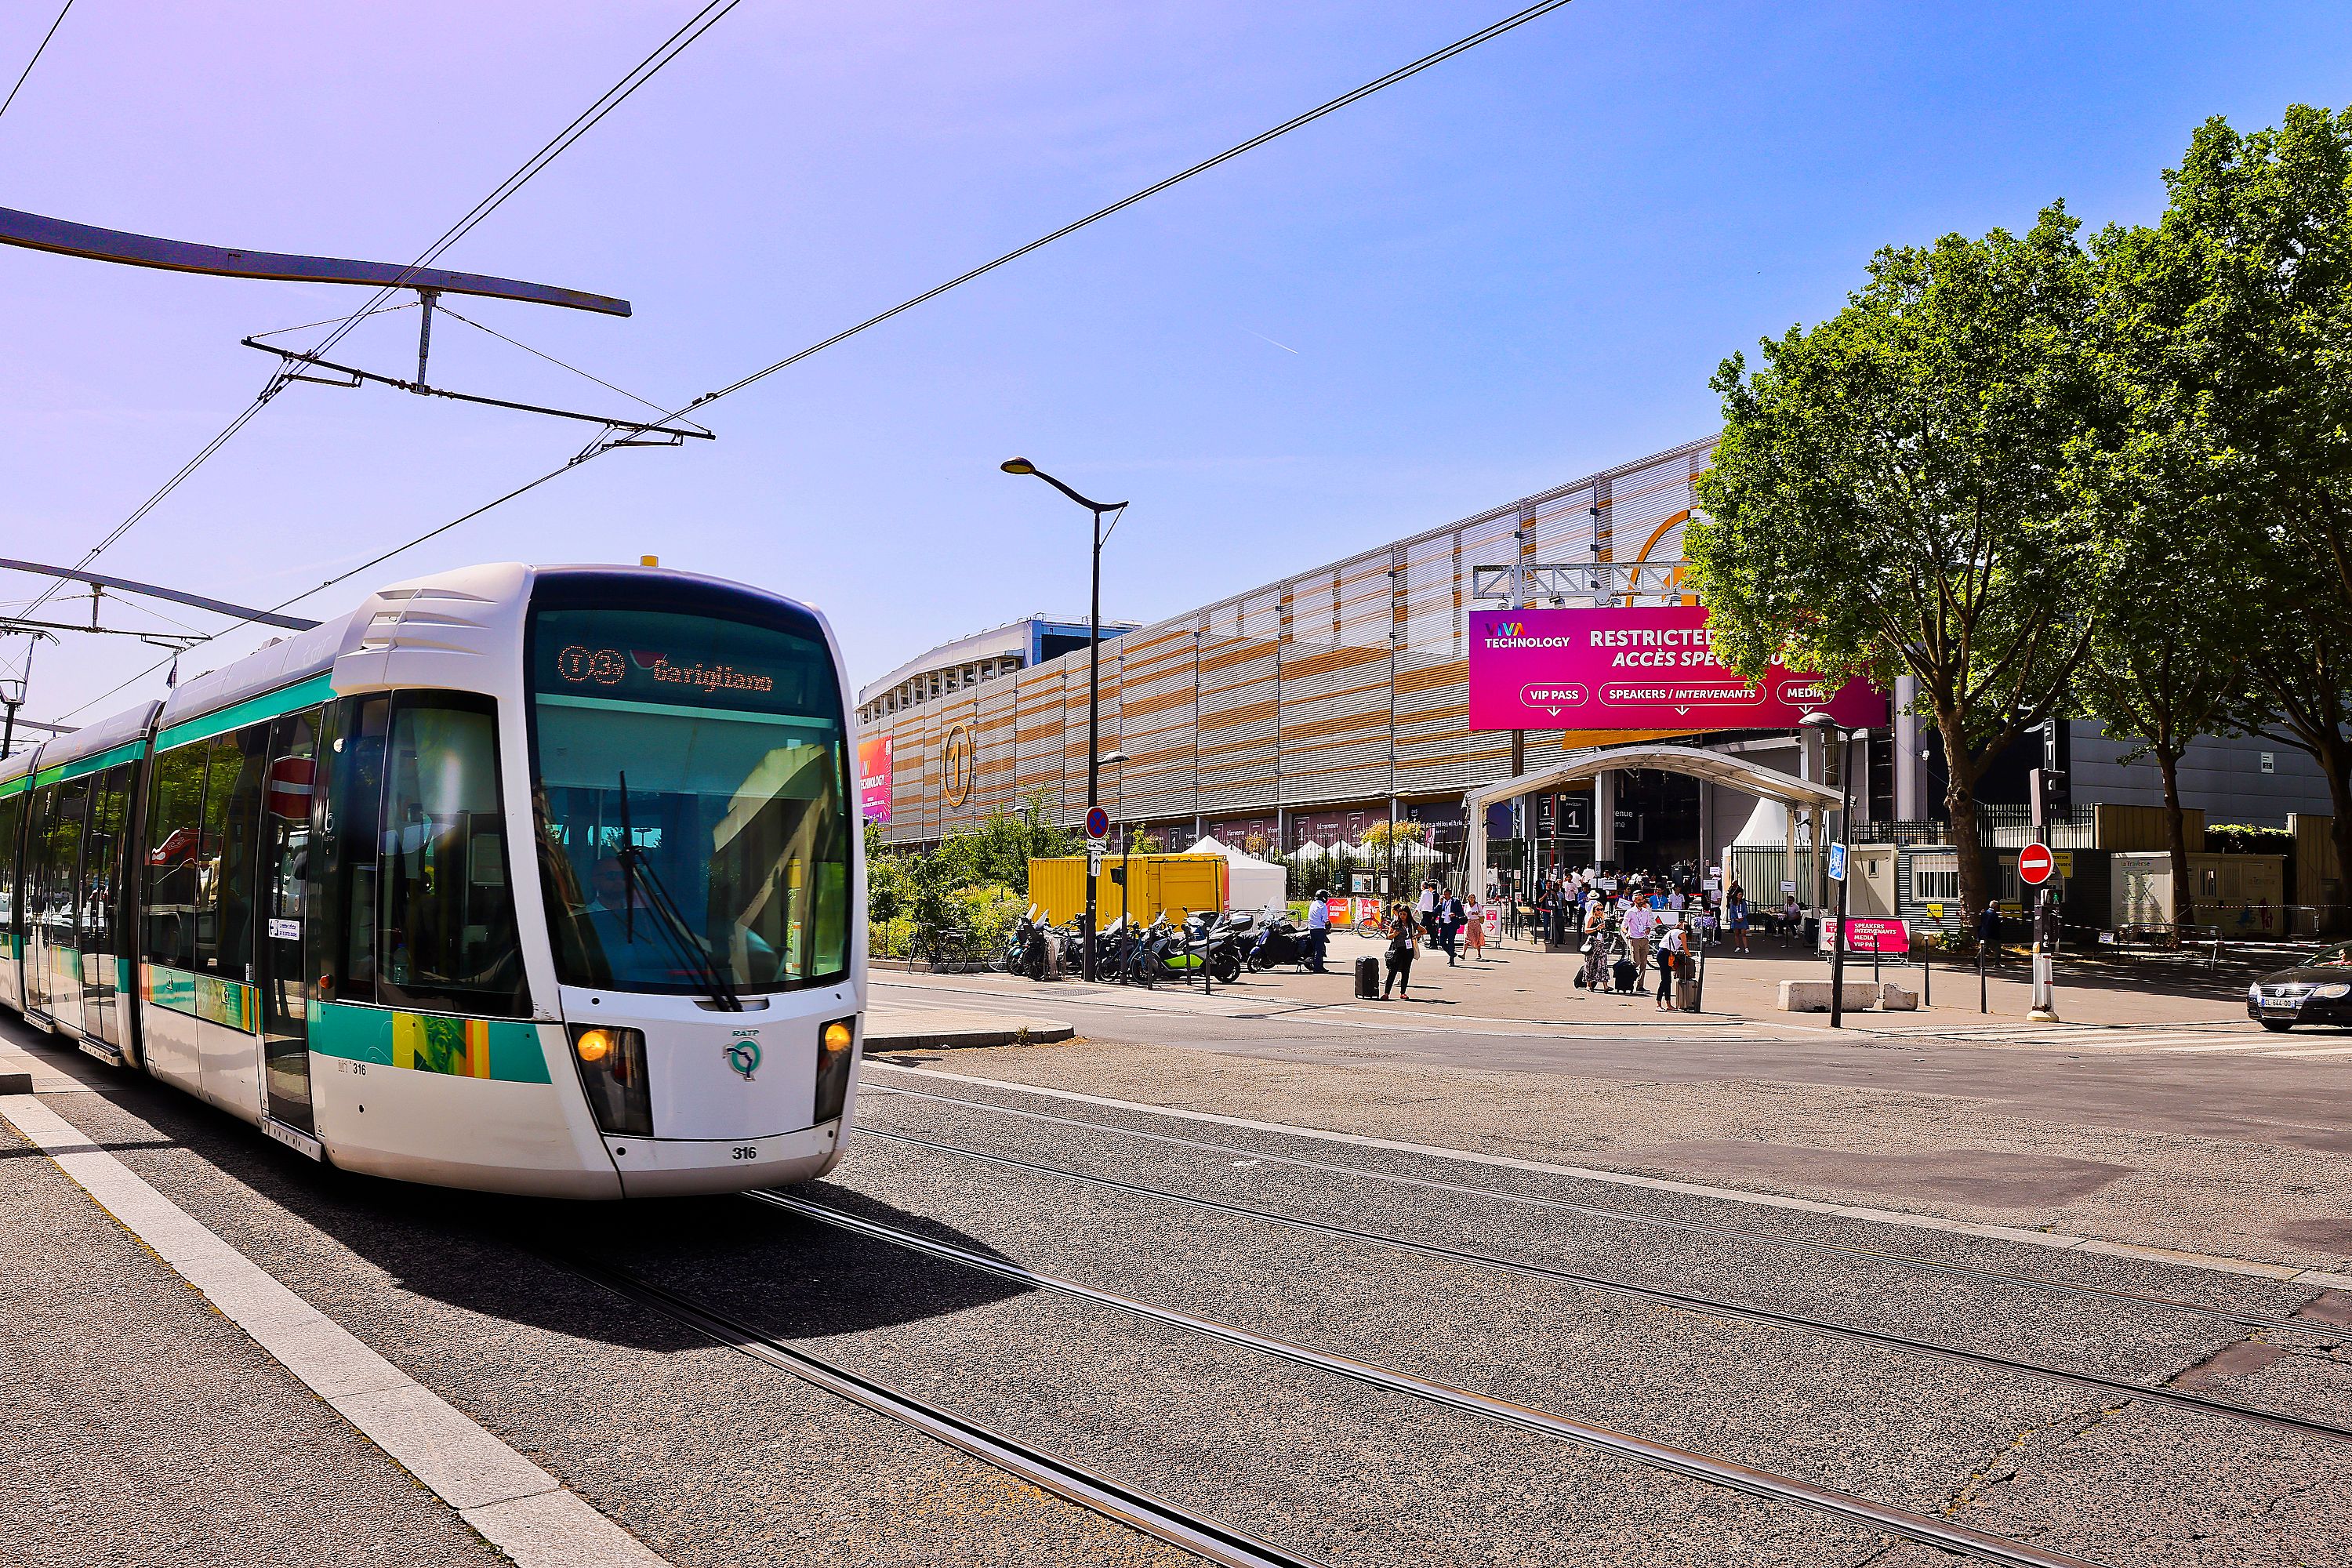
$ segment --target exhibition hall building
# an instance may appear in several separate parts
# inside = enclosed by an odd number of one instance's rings
[[[1909,709],[1907,682],[1886,693],[1858,683],[1836,692],[1780,668],[1747,682],[1715,662],[1682,549],[1712,437],[1615,467],[1148,625],[1106,622],[1099,654],[1099,795],[1118,840],[1180,847],[1205,835],[1274,856],[1360,843],[1378,824],[1416,822],[1439,867],[1469,886],[1503,889],[1548,867],[1664,870],[1685,866],[1816,897],[1822,868],[1812,852],[1850,797],[1848,839],[1889,845],[1887,910],[1943,916],[1950,852],[1937,859],[1944,785],[1939,737]],[[1087,811],[1088,658],[1085,618],[1034,616],[940,646],[860,689],[860,798],[887,844],[918,846],[1039,799],[1054,819],[1076,826]],[[2260,738],[2198,741],[2181,770],[2196,841],[2208,820],[2296,830],[2273,879],[2213,876],[2202,893],[2249,919],[2336,901],[2336,869],[2325,849],[2328,790],[2307,755]],[[2008,852],[2010,897],[2033,765],[2063,769],[2072,795],[2049,831],[2069,862],[2163,849],[2158,770],[2090,721],[2071,720],[2011,749],[1979,784],[1990,839]],[[2117,923],[2157,895],[2102,868],[2088,919]],[[1836,720],[1843,744],[1800,721],[1818,710]]]

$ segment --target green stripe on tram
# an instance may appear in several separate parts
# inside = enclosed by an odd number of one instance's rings
[[[331,670],[195,718],[182,721],[163,731],[155,740],[158,752],[199,741],[306,707],[317,706],[333,698]]]
[[[380,1066],[486,1079],[531,1083],[551,1082],[539,1026],[530,1023],[410,1012],[372,1005],[313,1002],[309,1014],[309,1047],[315,1053]]]
[[[144,756],[146,742],[141,740],[120,744],[104,752],[60,764],[55,768],[43,770],[37,778],[38,784],[44,786],[51,783],[68,781],[99,772],[121,763],[137,761]]]
[[[145,1000],[155,1006],[248,1033],[260,1032],[260,993],[256,985],[152,963],[145,970]]]

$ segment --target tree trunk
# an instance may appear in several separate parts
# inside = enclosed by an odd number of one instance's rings
[[[1937,712],[1937,729],[1943,739],[1947,773],[1946,804],[1950,821],[1952,840],[1957,851],[1959,893],[1968,931],[1973,935],[1990,900],[1983,866],[1977,800],[1973,789],[1977,770],[1962,734],[1958,715]]]
[[[2156,752],[2161,773],[2165,800],[2166,844],[2171,869],[2171,887],[2168,915],[2173,926],[2173,946],[2179,944],[2183,928],[2189,923],[2193,910],[2193,889],[2186,843],[2184,816],[2180,801],[2178,779],[2179,752],[2158,747]]]
[[[2352,884],[2352,743],[2338,742],[2319,759],[2326,772],[2334,815],[2331,823],[2331,836],[2336,855],[2338,871],[2336,898],[2327,900],[2318,918],[2319,930],[2331,932],[2342,931],[2347,884]],[[2319,903],[2324,889],[2313,889],[2306,901]]]

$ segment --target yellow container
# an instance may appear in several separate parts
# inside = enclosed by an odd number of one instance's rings
[[[1097,890],[1097,924],[1104,927],[1128,910],[1127,888],[1135,889],[1134,907],[1138,922],[1148,924],[1164,910],[1174,920],[1197,911],[1221,911],[1229,906],[1228,862],[1218,855],[1138,855],[1128,857],[1106,853]],[[1043,907],[1050,922],[1061,924],[1084,913],[1087,861],[1082,857],[1031,859],[1028,901]]]

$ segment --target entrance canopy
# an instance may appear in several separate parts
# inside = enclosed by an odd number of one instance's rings
[[[1792,816],[1800,808],[1820,813],[1841,806],[1841,792],[1747,760],[1737,754],[1667,743],[1643,743],[1613,748],[1584,748],[1563,753],[1555,763],[1508,779],[1474,786],[1465,793],[1468,850],[1467,888],[1481,889],[1486,885],[1486,843],[1480,822],[1485,806],[1526,795],[1549,793],[1608,772],[1623,769],[1654,769],[1679,773],[1727,786],[1789,807]]]

